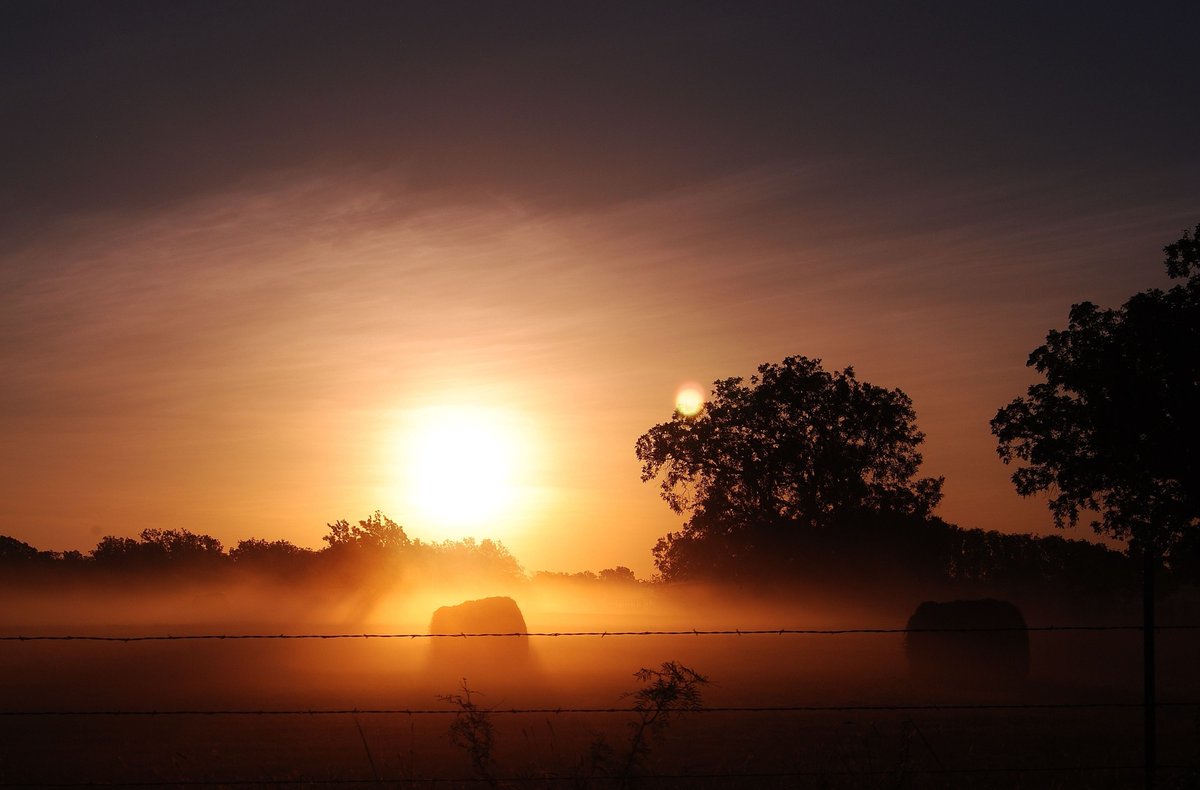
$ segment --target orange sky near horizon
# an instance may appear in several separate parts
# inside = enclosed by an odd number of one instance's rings
[[[252,536],[318,547],[327,523],[382,511],[424,541],[471,534],[503,540],[528,570],[596,570],[621,564],[650,576],[654,542],[682,523],[640,478],[633,443],[649,427],[670,418],[681,385],[752,374],[758,365],[801,354],[911,396],[925,436],[923,474],[947,477],[939,515],[964,527],[1050,532],[1044,501],[1019,499],[997,454],[987,421],[1035,380],[1024,361],[1079,300],[1115,307],[1137,291],[1167,285],[1160,249],[1200,220],[1200,114],[1195,7],[1035,4],[590,3],[306,2],[38,3],[15,0],[0,5],[0,531],[48,550],[89,550],[103,537],[171,527],[212,534],[229,546]]]
[[[133,534],[145,527],[181,527],[214,535],[230,546],[249,536],[319,546],[325,523],[381,510],[425,541],[472,536],[501,539],[529,569],[577,570],[626,565],[649,576],[654,540],[680,525],[651,485],[641,484],[632,445],[639,434],[670,416],[680,384],[753,373],[755,365],[796,353],[823,359],[827,369],[853,364],[862,379],[909,393],[926,436],[924,473],[947,476],[941,516],[967,527],[1047,532],[1045,506],[1013,494],[986,422],[1033,379],[1022,363],[1047,330],[1063,323],[1069,303],[1089,297],[1108,304],[1163,279],[1155,270],[1160,245],[1185,218],[1132,210],[1110,237],[1085,216],[1031,233],[982,221],[936,221],[908,233],[836,219],[820,177],[800,170],[746,175],[599,211],[552,213],[489,200],[423,206],[393,199],[365,183],[278,183],[134,217],[92,216],[14,254],[41,272],[24,283],[9,318],[30,328],[25,346],[6,352],[20,383],[7,421],[2,531],[44,549],[88,549],[105,534]],[[412,490],[411,429],[428,410],[485,412],[521,454],[508,476],[505,506],[451,517],[417,503]],[[811,220],[772,226],[764,199],[784,184],[812,189]],[[1098,290],[1092,276],[1098,261],[1112,261],[1120,275]],[[1051,265],[1032,297],[1030,272]],[[469,457],[461,485],[472,488]]]

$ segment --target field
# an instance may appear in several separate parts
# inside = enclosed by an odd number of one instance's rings
[[[233,786],[435,785],[706,787],[1135,787],[1141,785],[1140,633],[1132,630],[1032,631],[1030,680],[1010,687],[916,683],[907,677],[902,634],[770,634],[531,636],[529,666],[492,658],[500,637],[462,640],[485,655],[466,660],[468,685],[496,736],[482,774],[448,735],[460,707],[440,697],[462,692],[459,667],[430,666],[430,639],[180,639],[141,641],[0,641],[0,785],[17,787],[94,785]],[[530,632],[877,628],[902,628],[911,600],[843,606],[826,601],[732,600],[727,594],[698,589],[650,590],[643,588],[598,597],[570,591],[527,588],[522,602]],[[383,602],[353,631],[334,619],[298,622],[284,605],[280,617],[238,621],[221,611],[201,612],[192,594],[120,622],[51,622],[49,599],[10,601],[4,635],[141,636],[145,635],[421,633],[429,606],[413,597]],[[1166,787],[1194,786],[1200,744],[1200,685],[1193,668],[1200,649],[1197,631],[1165,630],[1159,637],[1159,739],[1160,785]],[[675,660],[704,674],[703,709],[673,718],[633,770],[623,770],[636,715],[626,694],[641,687],[633,672]],[[1030,626],[1078,624],[1081,612],[1025,607]],[[1092,627],[1137,621],[1130,609],[1090,615]],[[160,619],[171,610],[185,614],[172,623]]]

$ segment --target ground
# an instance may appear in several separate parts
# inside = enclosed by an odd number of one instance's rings
[[[496,727],[494,776],[515,787],[615,786],[585,759],[600,737],[619,755],[629,739],[629,692],[637,687],[633,671],[675,659],[709,676],[705,707],[880,706],[872,710],[711,711],[692,714],[673,722],[645,760],[638,787],[897,787],[1112,788],[1138,786],[1141,755],[1139,635],[1136,631],[1033,632],[1031,680],[1015,689],[930,687],[907,678],[901,634],[830,635],[530,637],[538,672],[516,684],[496,676],[467,680]],[[387,787],[473,779],[469,758],[447,736],[455,707],[437,697],[459,691],[427,668],[428,641],[419,639],[342,639],[334,640],[198,640],[140,642],[0,641],[0,786],[149,783],[230,786],[315,786],[382,779]],[[693,597],[684,609],[649,610],[639,603],[579,614],[534,604],[525,608],[531,632],[673,626],[712,627],[701,613],[714,611]],[[1196,780],[1200,738],[1200,705],[1167,706],[1160,711],[1160,763],[1187,769],[1163,769],[1163,787],[1183,787]],[[1160,640],[1160,701],[1196,703],[1200,688],[1190,663],[1200,652],[1200,635],[1193,631],[1165,631]],[[108,634],[213,632],[217,625],[91,624],[74,630]],[[841,625],[904,625],[898,611],[858,611],[808,618],[814,627],[829,627],[832,619],[856,618]],[[1127,703],[1117,708],[915,708],[908,706]],[[778,612],[747,618],[744,623],[780,622]],[[615,708],[616,712],[570,713],[560,708]],[[248,712],[336,710],[360,713],[252,713]],[[25,626],[5,626],[4,633],[33,633]],[[236,711],[217,715],[162,711]],[[803,626],[804,616],[794,616],[784,625]],[[551,709],[536,713],[509,712],[530,707]]]

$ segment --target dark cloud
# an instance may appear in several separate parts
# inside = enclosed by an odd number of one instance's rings
[[[500,192],[556,204],[604,200],[699,180],[780,159],[859,155],[913,169],[1039,172],[1048,167],[1092,165],[1120,170],[1169,164],[1195,172],[1192,142],[1200,137],[1200,113],[1186,97],[1196,92],[1197,58],[1191,37],[1198,12],[1183,3],[1140,10],[1121,4],[1066,5],[722,3],[612,3],[9,2],[0,11],[0,80],[6,120],[0,130],[3,205],[10,217],[153,205],[276,171],[298,168],[390,169],[409,187]]]

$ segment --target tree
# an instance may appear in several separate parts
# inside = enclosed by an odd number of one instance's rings
[[[98,563],[108,566],[125,566],[150,564],[154,560],[162,560],[161,555],[157,551],[154,557],[149,556],[146,545],[134,538],[108,535],[103,537],[90,553],[92,558]]]
[[[1164,249],[1169,277],[1187,280],[1165,291],[1156,289],[1136,294],[1118,309],[1102,309],[1088,301],[1071,306],[1068,329],[1048,333],[1045,344],[1032,351],[1027,363],[1046,379],[998,411],[990,426],[998,441],[998,454],[1005,463],[1023,462],[1011,477],[1019,494],[1049,493],[1049,507],[1057,527],[1074,526],[1086,512],[1095,531],[1127,541],[1134,554],[1144,549],[1174,565],[1189,567],[1186,554],[1196,549],[1195,531],[1200,521],[1200,368],[1200,227]]]
[[[310,566],[312,559],[318,555],[313,550],[300,547],[286,540],[269,541],[264,539],[250,538],[241,541],[229,551],[229,558],[238,566],[250,567],[282,573],[292,572]]]
[[[656,425],[636,441],[644,482],[661,476],[661,495],[675,513],[689,515],[682,530],[662,538],[655,549],[655,563],[664,578],[756,572],[769,564],[796,559],[801,550],[799,539],[877,516],[927,517],[941,497],[942,478],[917,478],[923,434],[916,429],[911,400],[901,390],[881,388],[858,380],[852,368],[829,374],[816,360],[794,355],[777,364],[763,364],[747,382],[737,377],[714,382],[711,399],[694,417],[676,413],[670,422]]]
[[[443,579],[486,579],[512,581],[525,579],[525,573],[519,562],[502,542],[486,538],[478,541],[471,536],[460,540],[450,540],[434,543],[418,543],[416,555],[420,562],[423,571]]]
[[[39,557],[40,552],[33,546],[10,536],[0,535],[0,563],[7,564],[13,564],[30,563],[36,561]]]
[[[1131,554],[1142,556],[1146,789],[1155,786],[1155,576],[1161,560],[1187,572],[1198,545],[1195,535],[1200,519],[1200,357],[1200,223],[1195,232],[1164,248],[1168,277],[1187,280],[1164,291],[1155,289],[1136,294],[1118,309],[1102,309],[1087,301],[1072,306],[1067,330],[1051,331],[1027,361],[1046,379],[999,411],[991,424],[1003,462],[1025,462],[1011,477],[1020,495],[1046,491],[1056,526],[1076,525],[1083,510],[1097,514],[1091,524],[1096,531],[1127,540]]]
[[[103,565],[114,567],[164,568],[174,564],[178,565],[195,563],[216,564],[226,559],[221,542],[212,536],[193,533],[186,529],[164,529],[150,528],[142,531],[139,539],[115,536],[105,536],[90,553],[94,560]]]
[[[632,570],[625,566],[616,566],[612,568],[603,569],[597,573],[597,577],[599,581],[608,583],[633,584],[637,582],[636,576]]]
[[[159,547],[167,559],[176,562],[217,562],[225,558],[221,541],[206,534],[195,534],[186,529],[166,529],[148,528],[139,533],[144,544]]]
[[[390,551],[404,549],[412,543],[401,526],[377,510],[373,514],[353,525],[343,519],[327,525],[330,532],[321,539],[328,544],[328,551],[356,548],[372,552]]]

